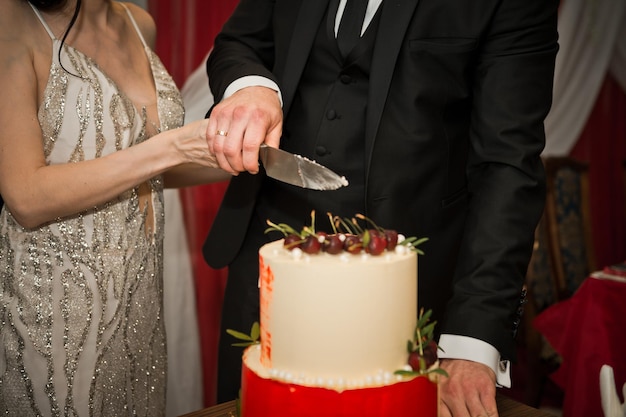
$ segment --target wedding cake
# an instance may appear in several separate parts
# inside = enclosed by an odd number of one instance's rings
[[[417,312],[417,253],[408,246],[398,245],[391,250],[370,249],[377,231],[366,231],[367,238],[349,249],[342,238],[343,251],[328,250],[328,235],[308,233],[320,243],[319,248],[311,250],[303,245],[305,238],[295,245],[288,238],[264,245],[259,252],[260,276],[260,343],[249,347],[244,352],[240,403],[241,417],[283,416],[296,417],[359,417],[404,416],[436,417],[438,410],[437,373],[417,372],[408,365],[411,342],[416,340]]]

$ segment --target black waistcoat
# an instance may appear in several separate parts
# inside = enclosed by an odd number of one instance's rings
[[[345,218],[365,211],[365,156],[364,131],[370,66],[379,13],[375,15],[356,47],[344,58],[339,51],[333,30],[336,9],[331,5],[318,32],[291,107],[285,118],[281,148],[319,162],[347,178],[349,185],[338,190],[328,191],[307,190],[278,182],[266,177],[259,199],[257,210],[262,219],[270,219],[275,222],[284,222],[296,227],[309,223],[311,210],[316,210],[318,229],[327,230],[329,223],[325,220],[327,211]]]

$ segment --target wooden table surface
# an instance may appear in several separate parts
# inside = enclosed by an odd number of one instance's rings
[[[540,410],[535,409],[518,402],[500,394],[498,394],[497,399],[499,417],[555,417],[552,415]],[[237,417],[235,401],[231,401],[226,403],[225,403],[202,410],[186,414],[180,417]]]

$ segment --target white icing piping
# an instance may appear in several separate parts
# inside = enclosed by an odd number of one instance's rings
[[[367,375],[359,379],[352,379],[346,380],[342,378],[336,378],[338,379],[307,376],[303,374],[295,375],[288,371],[271,368],[267,371],[271,378],[282,382],[314,387],[321,387],[341,391],[345,389],[357,389],[388,385],[395,382],[399,382],[410,379],[400,375],[396,375],[392,372],[380,370],[376,373],[372,375]]]

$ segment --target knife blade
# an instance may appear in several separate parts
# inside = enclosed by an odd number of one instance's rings
[[[308,159],[302,156],[293,154],[280,149],[275,148],[262,144],[258,154],[268,176],[283,182],[304,188],[319,190],[334,190],[349,184],[345,177],[339,175],[328,168],[314,161]]]

